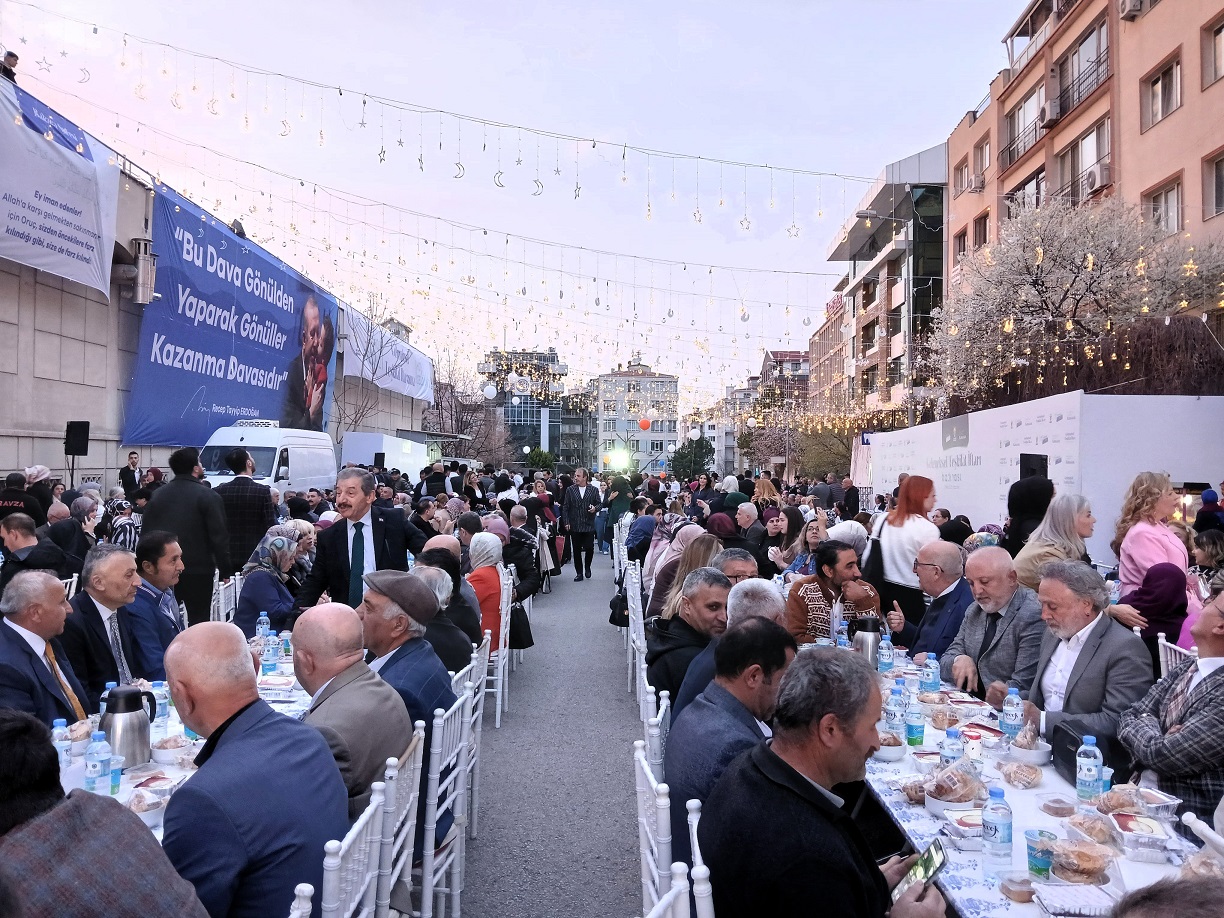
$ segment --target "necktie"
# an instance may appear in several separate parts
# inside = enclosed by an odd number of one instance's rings
[[[980,662],[981,657],[990,646],[996,633],[999,621],[1001,617],[1001,613],[989,613],[987,617],[986,625],[983,640],[979,648],[977,657]]]
[[[1170,691],[1166,699],[1163,723],[1165,730],[1179,723],[1188,703],[1190,692],[1190,685],[1197,671],[1197,665],[1191,665],[1178,682]]]
[[[55,677],[78,720],[84,720],[87,716],[77,696],[67,682],[58,666],[51,644],[47,642],[45,646],[45,658],[52,673]]]
[[[116,613],[109,618],[108,629],[110,644],[117,668],[120,684],[130,684],[132,680],[131,673],[124,655],[122,645]]]
[[[364,527],[363,522],[353,522],[354,534],[352,543],[350,564],[349,605],[355,608],[362,602],[363,594],[364,554],[364,540],[362,531]]]

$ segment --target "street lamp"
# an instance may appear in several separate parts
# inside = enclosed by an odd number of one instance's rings
[[[913,265],[911,261],[913,254],[912,247],[906,258],[905,276],[906,288],[905,323],[903,327],[905,343],[905,356],[908,366],[906,373],[907,403],[907,426],[913,427],[916,421],[914,399],[914,386],[913,382],[915,367],[912,324],[913,310]],[[881,214],[873,209],[856,210],[855,217],[865,221],[865,226],[869,231],[872,227],[872,220],[887,220],[908,227],[908,221],[898,218]]]

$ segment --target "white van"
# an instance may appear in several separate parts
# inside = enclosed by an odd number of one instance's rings
[[[213,487],[231,481],[234,476],[225,461],[227,454],[237,447],[245,448],[250,454],[255,466],[253,477],[258,482],[278,489],[283,495],[286,490],[301,492],[313,487],[322,490],[334,487],[338,468],[333,440],[324,432],[279,427],[276,421],[251,420],[237,422],[234,426],[219,428],[210,437],[199,458],[207,479]]]

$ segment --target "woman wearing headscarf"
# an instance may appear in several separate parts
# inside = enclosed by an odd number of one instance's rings
[[[480,609],[481,631],[492,632],[492,646],[500,647],[501,609],[501,592],[500,569],[502,558],[502,542],[496,534],[489,532],[480,532],[472,537],[469,547],[469,555],[472,571],[466,577],[476,594]]]
[[[466,498],[456,497],[452,497],[445,503],[445,509],[452,521],[457,521],[460,515],[470,509]]]
[[[1195,517],[1193,528],[1196,533],[1202,533],[1208,531],[1224,531],[1224,511],[1219,502],[1219,494],[1213,489],[1206,489],[1201,494],[1202,504]],[[27,468],[27,477],[30,472]]]
[[[114,544],[134,553],[139,539],[139,532],[136,522],[132,516],[132,505],[124,499],[115,499],[106,503],[106,510],[111,520],[110,529],[107,539],[109,543]]]
[[[145,473],[141,481],[141,486],[152,493],[154,492],[164,484],[164,475],[160,469],[156,467],[150,467]]]
[[[294,563],[289,572],[285,584],[290,593],[296,596],[313,566],[319,526],[326,528],[333,524],[327,520],[314,523],[300,519],[288,519],[277,525],[292,529],[298,537]]]
[[[1040,524],[1054,495],[1054,484],[1047,477],[1031,476],[1014,482],[1009,489],[1007,503],[1009,517],[1006,537],[1000,544],[1015,558],[1031,534]]]
[[[27,480],[27,493],[34,497],[42,507],[44,514],[49,508],[54,499],[50,482],[50,469],[43,465],[33,465],[23,470]]]
[[[95,531],[98,521],[99,502],[92,497],[83,495],[73,500],[70,506],[70,517],[50,525],[47,531],[47,537],[61,548],[67,560],[67,568],[70,573],[79,575],[82,571],[85,557],[97,542]]]
[[[1185,628],[1188,613],[1187,594],[1185,588],[1185,573],[1175,564],[1163,562],[1151,566],[1145,575],[1142,583],[1137,589],[1123,595],[1115,608],[1122,606],[1128,607],[1142,617],[1146,624],[1142,626],[1140,634],[1152,657],[1153,672],[1160,673],[1158,635],[1163,633],[1169,643],[1177,643]]]
[[[269,616],[271,630],[280,632],[290,625],[293,615],[294,599],[285,583],[297,557],[298,537],[296,530],[287,526],[277,525],[268,530],[242,569],[243,583],[233,623],[239,627],[248,639],[254,636],[259,615],[262,611]]]
[[[642,571],[642,581],[643,589],[646,593],[651,589],[658,567],[660,560],[678,530],[682,527],[693,524],[683,514],[669,512],[664,514],[662,521],[657,524],[653,533]]]

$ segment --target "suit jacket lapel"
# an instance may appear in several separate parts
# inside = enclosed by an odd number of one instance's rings
[[[336,553],[338,557],[339,578],[344,584],[348,584],[350,574],[349,545],[349,522],[346,518],[340,524],[331,528],[337,532],[338,537]],[[347,595],[347,587],[344,595]]]
[[[1040,685],[1042,679],[1058,643],[1057,637],[1047,630],[1042,640],[1039,657],[1039,663],[1035,675],[1029,700],[1040,708],[1044,702],[1044,695]],[[1068,684],[1068,692],[1071,685]]]
[[[110,650],[110,638],[100,612],[91,597],[83,591],[79,594],[82,598],[81,603],[81,610],[84,622],[97,640]]]
[[[62,703],[65,709],[71,711],[71,707],[58,681],[50,671],[45,661],[40,659],[22,636],[13,631],[12,638],[16,638],[15,644],[28,656],[34,671],[43,687]],[[68,672],[63,669],[67,656],[58,645],[52,645],[58,662],[65,677],[71,686],[73,680],[69,679]],[[5,630],[12,631],[7,625],[0,624]],[[84,698],[84,694],[78,694],[78,698]],[[74,692],[78,687],[74,686]]]
[[[374,545],[375,561],[375,568],[381,570],[387,568],[387,554],[385,546],[385,535],[386,523],[380,512],[375,507],[371,512],[372,520],[372,536]]]
[[[1002,616],[992,640],[990,646],[983,651],[983,655],[997,646],[1002,637],[1011,626],[1015,619],[1019,601],[1019,588],[1003,611]],[[984,616],[983,623],[984,628],[986,620]]]
[[[1070,696],[1077,681],[1088,667],[1107,630],[1112,623],[1112,619],[1106,614],[1102,614],[1101,619],[1086,638],[1067,681],[1064,699]]]
[[[338,691],[370,671],[364,661],[359,661],[334,677],[311,705],[309,711],[316,711],[324,702]]]

